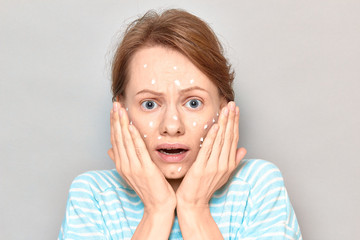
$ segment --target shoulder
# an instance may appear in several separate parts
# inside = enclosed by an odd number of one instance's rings
[[[251,188],[255,188],[262,185],[273,182],[278,182],[283,183],[283,178],[281,173],[278,167],[274,163],[261,159],[244,159],[237,168],[234,173],[234,179],[243,181],[249,184]]]
[[[115,168],[110,170],[98,170],[90,171],[83,173],[79,175],[73,180],[71,185],[70,190],[75,188],[78,189],[86,189],[94,193],[98,193],[103,192],[110,188],[120,188],[131,189],[124,179],[119,175]]]

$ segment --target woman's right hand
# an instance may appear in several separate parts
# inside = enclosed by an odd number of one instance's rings
[[[176,206],[176,196],[174,191],[161,172],[151,159],[144,142],[135,126],[129,124],[129,119],[125,110],[118,102],[114,102],[112,111],[111,112],[111,139],[112,149],[109,150],[109,155],[115,163],[117,171],[121,175],[137,194],[141,199],[144,205],[144,214],[159,216],[173,214]]]

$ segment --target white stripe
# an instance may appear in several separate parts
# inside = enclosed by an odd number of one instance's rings
[[[102,221],[100,220],[95,220],[90,217],[83,214],[81,214],[77,215],[69,216],[68,219],[78,219],[85,218],[89,220],[90,220],[90,222],[98,224],[102,224]]]
[[[103,191],[104,190],[99,183],[96,178],[92,175],[88,173],[84,173],[83,176],[87,176],[91,178],[98,186],[98,188],[95,188],[94,186],[95,191],[96,189],[98,193],[99,192],[98,189],[101,189]]]
[[[272,169],[268,171],[257,180],[256,184],[255,184],[253,189],[256,189],[258,185],[262,183],[263,180],[264,182],[264,178],[265,179],[271,174],[275,172],[281,172],[277,169]]]
[[[254,200],[258,198],[261,193],[262,195],[262,191],[267,188],[272,184],[279,181],[283,181],[283,178],[279,177],[280,178],[275,178],[270,181],[263,186],[253,198]]]
[[[107,181],[101,174],[100,175],[98,171],[94,171],[93,173],[97,175],[107,186],[107,187],[111,187],[111,183],[110,185],[109,181]],[[103,188],[102,190],[104,190]]]
[[[246,202],[244,201],[237,202],[231,201],[227,202],[217,203],[216,204],[214,203],[210,203],[210,207],[215,207],[230,206],[228,205],[235,206],[246,205]]]
[[[266,163],[261,165],[261,166],[257,168],[255,173],[254,173],[252,177],[248,182],[252,185],[253,185],[253,182],[256,177],[258,177],[259,172],[264,168],[269,165],[271,164],[267,162]]]
[[[78,209],[84,212],[86,212],[95,213],[100,215],[101,214],[99,210],[97,210],[86,208],[80,207],[75,205],[71,205],[69,210],[72,211],[77,212],[74,210]]]
[[[254,160],[248,170],[246,175],[245,175],[244,179],[247,181],[248,178],[250,173],[252,172],[252,168],[256,165],[257,161],[258,160]]]
[[[85,189],[79,188],[72,188],[68,191],[71,192],[83,192],[88,194],[92,196],[93,196],[93,193]]]
[[[286,204],[284,204],[282,205],[268,209],[263,211],[261,214],[262,215],[266,214],[270,212],[278,210],[284,208],[286,208]]]
[[[74,197],[70,196],[72,197],[69,197],[69,201],[86,202],[89,203],[95,203],[91,200],[86,198]]]
[[[93,227],[96,226],[92,223],[80,224],[70,224],[69,222],[68,226],[74,228],[80,228],[89,227]]]
[[[272,195],[274,193],[283,193],[283,192],[285,189],[285,187],[279,187],[275,188],[269,191],[264,195],[256,201],[256,204],[260,202],[270,195]]]
[[[272,199],[265,203],[263,203],[261,207],[257,209],[256,209],[250,213],[250,216],[252,216],[263,210],[266,206],[267,205],[273,202],[274,202],[285,199],[287,198],[283,196],[279,196],[277,197]]]
[[[119,183],[116,183],[111,177],[104,173],[104,171],[100,171],[96,173],[99,173],[100,176],[102,176],[107,179],[113,184],[111,185],[118,187],[119,185]]]
[[[286,213],[284,212],[280,214],[271,218],[268,218],[264,220],[255,222],[255,223],[248,227],[253,228],[261,224],[269,222],[274,220],[284,215],[286,215]]]
[[[80,236],[104,236],[104,234],[102,233],[96,232],[80,233],[75,232],[71,231],[66,232],[69,233]]]

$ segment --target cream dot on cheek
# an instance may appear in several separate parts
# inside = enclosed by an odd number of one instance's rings
[[[180,81],[178,80],[174,80],[174,83],[178,86],[180,86]]]
[[[150,128],[151,127],[153,127],[153,122],[151,120],[149,123]]]
[[[146,68],[147,68],[147,64],[144,64],[143,67]]]
[[[213,118],[212,122],[215,123],[215,119]]]
[[[193,122],[193,123],[194,128],[197,124],[196,122]]]
[[[148,137],[146,136],[148,135],[144,134],[144,138]]]
[[[208,125],[206,123],[204,126],[204,129],[207,129]]]
[[[201,137],[200,140],[202,143],[204,141],[203,137]]]
[[[176,70],[177,70],[177,66],[174,66],[173,69]]]
[[[159,141],[162,137],[160,136],[158,136]]]

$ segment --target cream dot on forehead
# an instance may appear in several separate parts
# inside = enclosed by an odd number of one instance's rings
[[[178,80],[174,80],[174,83],[178,86],[180,86],[180,81]]]
[[[155,84],[156,82],[156,80],[154,79],[152,79],[151,84]]]
[[[193,84],[194,83],[194,79],[191,79],[190,82],[190,84]]]
[[[177,70],[177,66],[174,66],[173,69],[176,70]]]
[[[143,67],[146,68],[147,68],[147,64],[144,64]]]

